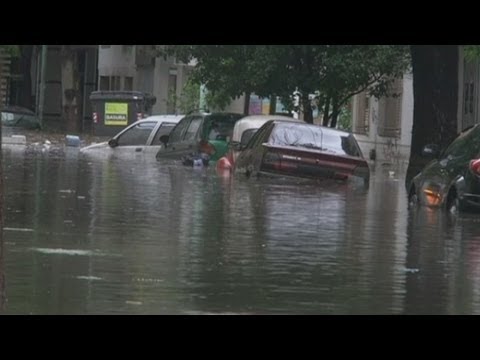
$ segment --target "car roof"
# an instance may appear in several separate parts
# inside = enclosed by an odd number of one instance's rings
[[[173,122],[177,123],[178,122],[186,116],[184,115],[153,115],[139,121],[158,121]]]
[[[252,116],[247,116],[239,120],[236,123],[233,132],[232,141],[240,142],[242,135],[246,130],[253,129],[257,129],[267,122],[271,120],[283,121],[300,122],[304,121],[285,116],[279,115],[250,115]]]
[[[284,121],[286,120],[279,121],[273,120],[272,122],[280,124],[282,123],[286,123],[290,122],[290,123],[302,126],[311,127],[321,128],[323,132],[341,135],[351,135],[352,133],[350,132],[338,129],[327,127],[320,125],[316,124],[312,124],[301,121],[302,122],[294,121]]]
[[[22,114],[35,115],[35,112],[27,108],[14,105],[9,105],[11,106],[6,106],[1,109],[2,112],[17,113]]]

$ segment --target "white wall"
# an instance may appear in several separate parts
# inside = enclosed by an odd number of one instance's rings
[[[403,87],[401,117],[401,134],[399,139],[379,136],[377,129],[378,125],[379,101],[373,98],[370,100],[370,109],[369,130],[368,134],[355,134],[364,155],[368,160],[371,149],[375,149],[377,162],[386,163],[390,163],[394,165],[398,165],[405,166],[409,159],[413,121],[413,74],[405,74],[403,78]],[[353,110],[354,121],[357,114],[357,104],[355,100]]]

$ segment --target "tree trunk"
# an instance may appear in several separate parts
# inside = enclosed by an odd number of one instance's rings
[[[323,118],[323,120],[322,125],[326,127],[328,126],[329,122],[330,103],[331,99],[327,94],[324,107]]]
[[[77,56],[76,52],[67,46],[63,46],[62,51],[62,63],[61,67],[62,77],[62,91],[63,99],[62,104],[63,112],[62,110],[63,119],[65,122],[67,131],[72,132],[79,132],[81,121],[81,103],[80,80],[79,76]]]
[[[302,96],[302,106],[303,110],[304,120],[306,123],[313,124],[313,111],[310,100],[308,94],[304,96]]]
[[[251,92],[247,92],[245,93],[244,110],[244,115],[249,115],[250,99]]]
[[[270,115],[274,115],[276,112],[277,99],[276,95],[271,95],[270,100],[270,104],[269,113]]]
[[[332,128],[336,128],[339,112],[338,99],[334,97],[332,107],[332,112],[330,126]]]
[[[421,156],[422,148],[427,144],[432,143],[437,144],[443,149],[455,138],[457,131],[458,82],[458,45],[411,45],[413,75],[414,113],[410,160],[407,172],[406,181],[407,188],[411,180],[425,165],[429,161]]]

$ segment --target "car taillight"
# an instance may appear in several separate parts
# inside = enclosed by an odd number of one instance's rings
[[[211,155],[215,154],[216,150],[214,146],[210,143],[204,140],[201,140],[199,144],[199,148],[200,152],[207,154],[211,156]]]
[[[266,169],[281,170],[290,170],[295,169],[297,168],[297,164],[291,161],[287,160],[282,160],[282,159],[279,153],[270,151],[267,151],[264,156],[263,159],[262,164],[262,168]]]
[[[475,159],[477,160],[471,160],[469,166],[470,169],[473,174],[477,176],[480,176],[480,159]]]

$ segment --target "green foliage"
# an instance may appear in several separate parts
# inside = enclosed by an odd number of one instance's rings
[[[385,95],[394,78],[403,74],[410,65],[409,47],[400,45],[169,45],[162,48],[160,52],[163,56],[172,55],[185,62],[195,59],[197,63],[192,72],[193,79],[199,83],[205,84],[213,98],[224,100],[236,98],[244,93],[255,93],[261,97],[278,96],[293,111],[293,94],[297,93],[304,102],[310,94],[317,92],[325,99],[330,98],[336,109],[340,109],[351,97],[360,92],[367,91],[372,95],[378,97]]]
[[[4,51],[14,57],[18,57],[20,54],[19,46],[17,45],[0,45],[0,51]]]
[[[222,111],[228,106],[232,99],[233,98],[226,93],[227,92],[217,91],[207,91],[205,98],[206,106],[206,111]]]
[[[197,111],[199,110],[200,102],[200,85],[190,80],[188,80],[181,92],[180,96],[177,96],[176,92],[172,90],[168,96],[167,102],[167,106],[174,105],[177,111],[182,114],[186,114]]]
[[[467,45],[465,46],[464,47],[464,51],[466,60],[470,62],[480,59],[480,45]]]
[[[345,106],[340,110],[340,114],[339,114],[337,127],[342,130],[349,131],[353,130],[352,129],[352,114],[351,107],[349,106]]]

